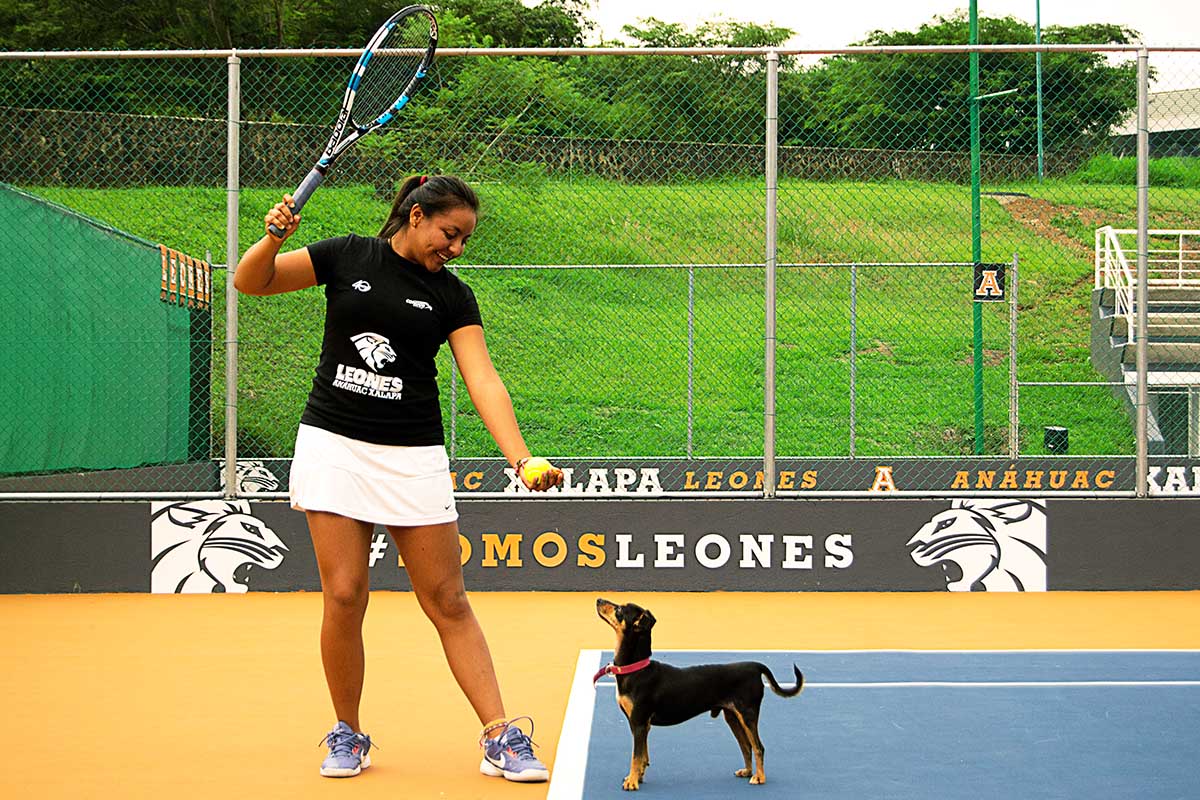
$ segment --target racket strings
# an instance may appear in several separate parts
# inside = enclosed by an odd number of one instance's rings
[[[352,114],[358,124],[368,123],[392,109],[403,94],[416,90],[411,84],[419,69],[428,66],[426,57],[430,44],[430,24],[428,18],[418,14],[399,20],[376,46],[364,68],[355,95]]]

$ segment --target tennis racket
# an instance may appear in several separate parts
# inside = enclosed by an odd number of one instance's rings
[[[438,41],[437,21],[427,6],[411,5],[397,12],[380,27],[369,41],[351,74],[329,142],[320,158],[293,194],[292,213],[298,213],[320,184],[337,158],[359,139],[392,121],[410,100],[431,66]],[[269,229],[275,236],[282,237],[285,231],[272,224]]]

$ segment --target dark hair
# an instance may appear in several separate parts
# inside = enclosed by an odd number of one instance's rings
[[[409,222],[413,206],[419,204],[426,216],[432,216],[458,208],[468,208],[475,212],[479,210],[479,201],[475,192],[462,179],[452,176],[437,175],[433,176],[413,176],[407,179],[398,191],[389,215],[378,236],[384,239],[390,239]]]

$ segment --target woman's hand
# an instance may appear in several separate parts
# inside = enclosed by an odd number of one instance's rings
[[[300,215],[293,215],[292,211],[293,197],[289,194],[285,194],[281,202],[276,204],[265,216],[264,221],[267,234],[272,240],[281,243],[291,236],[297,229],[301,218]],[[278,236],[271,229],[272,226],[283,231],[283,236]]]
[[[545,491],[563,483],[563,472],[544,458],[527,457],[519,460],[516,465],[517,474],[528,489],[535,491]]]

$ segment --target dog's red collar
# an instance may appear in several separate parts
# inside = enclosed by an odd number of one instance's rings
[[[600,680],[599,679],[608,674],[621,675],[632,673],[646,668],[651,662],[650,657],[627,665],[617,666],[611,662],[596,673],[593,679],[593,686]]]

